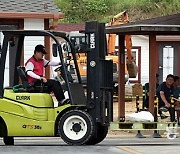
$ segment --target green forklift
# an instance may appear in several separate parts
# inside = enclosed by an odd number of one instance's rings
[[[2,31],[4,37],[2,47],[0,51],[0,130],[0,137],[2,137],[5,145],[14,145],[14,137],[61,137],[64,142],[71,145],[94,145],[104,140],[108,132],[108,127],[113,118],[113,111],[112,107],[113,99],[113,62],[109,60],[105,60],[106,50],[105,25],[103,23],[93,22],[87,22],[86,27],[84,32],[86,37],[87,69],[87,88],[85,93],[83,88],[79,71],[76,59],[75,50],[66,34],[62,32],[35,30],[14,30]],[[58,57],[61,63],[61,70],[63,71],[65,83],[69,98],[69,103],[55,108],[52,96],[43,90],[47,88],[42,85],[38,87],[31,88],[28,83],[26,73],[23,66],[20,66],[20,62],[23,51],[24,41],[26,37],[49,37],[55,42],[51,45],[53,56]],[[78,82],[69,82],[69,73],[67,69],[67,65],[64,60],[61,43],[59,42],[59,38],[64,39],[68,46],[68,52],[71,56],[71,59],[74,63],[74,69],[77,75]],[[10,85],[4,88],[5,69],[8,49],[9,53],[11,66],[9,70],[10,74]],[[13,87],[19,87],[18,90]],[[21,79],[22,84],[19,83]]]

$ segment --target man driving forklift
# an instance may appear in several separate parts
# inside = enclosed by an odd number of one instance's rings
[[[47,54],[43,45],[40,44],[36,46],[34,51],[34,55],[29,59],[27,61],[25,64],[25,70],[27,75],[28,81],[29,84],[33,86],[40,86],[43,82],[43,86],[47,86],[47,91],[48,93],[53,92],[58,102],[58,106],[64,105],[67,101],[64,96],[64,94],[60,83],[55,80],[51,79],[47,79],[43,76],[44,74],[44,67],[51,66],[56,66],[60,65],[60,62],[48,61],[45,59],[43,59],[44,55]]]

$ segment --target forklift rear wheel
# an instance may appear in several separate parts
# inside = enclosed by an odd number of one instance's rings
[[[88,142],[87,140],[86,145],[94,145],[99,143],[104,140],[104,139],[106,136],[108,132],[108,126],[103,126],[99,125],[98,127],[97,125],[97,133],[96,131],[97,135],[97,137],[95,133],[93,137],[92,135],[92,137]]]
[[[7,137],[7,136],[3,138],[4,144],[7,145],[14,145],[14,138],[12,137]]]
[[[94,126],[92,118],[87,112],[80,110],[72,110],[67,112],[60,118],[59,122],[58,129],[59,134],[64,141],[69,144],[74,145],[81,145],[83,144],[91,138],[93,133],[94,133]]]

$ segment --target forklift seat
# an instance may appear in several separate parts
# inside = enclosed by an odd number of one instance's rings
[[[28,81],[25,71],[25,67],[21,66],[18,66],[17,69],[19,76],[21,79],[23,85],[25,89],[29,88],[30,86],[28,82]]]
[[[22,87],[22,89],[20,88],[19,92],[24,92],[39,93],[47,93],[47,91],[48,87],[43,85],[43,84],[42,82],[41,86],[33,86],[33,84],[29,84],[28,81],[27,76],[25,72],[25,67],[23,66],[18,66],[17,69],[19,76],[21,79],[24,89]]]

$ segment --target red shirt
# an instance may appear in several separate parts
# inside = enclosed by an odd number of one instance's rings
[[[25,67],[29,61],[30,62],[34,65],[33,74],[34,72],[37,76],[38,75],[42,77],[44,73],[44,60],[43,59],[39,60],[35,59],[35,57],[33,56],[25,63]],[[33,83],[36,79],[33,78],[28,75],[27,78],[28,76],[28,81],[29,83]]]

